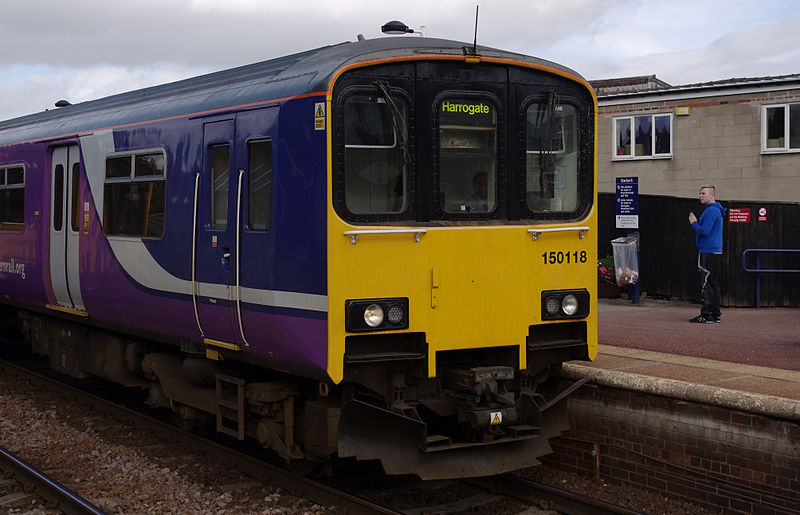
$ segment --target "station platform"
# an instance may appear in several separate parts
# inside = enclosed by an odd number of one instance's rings
[[[800,308],[722,308],[722,323],[706,324],[689,323],[689,319],[699,315],[699,304],[643,298],[639,305],[623,299],[600,299],[598,306],[598,330],[599,352],[594,362],[573,361],[565,364],[562,370],[565,376],[573,378],[588,377],[591,382],[685,400],[721,406],[800,422]]]

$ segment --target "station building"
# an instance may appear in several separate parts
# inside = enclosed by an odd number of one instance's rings
[[[800,306],[800,296],[788,290],[800,288],[800,273],[757,274],[743,270],[757,266],[742,262],[753,255],[742,256],[747,249],[800,249],[800,233],[795,222],[800,218],[800,74],[781,76],[731,79],[673,87],[654,75],[590,81],[598,96],[598,185],[601,221],[600,256],[610,250],[605,241],[621,233],[614,230],[614,195],[617,177],[638,178],[642,245],[648,240],[658,253],[642,250],[642,287],[653,294],[682,298],[696,298],[694,275],[678,269],[677,256],[687,257],[686,245],[693,252],[694,239],[686,221],[688,211],[702,212],[697,196],[700,185],[715,184],[718,199],[737,216],[725,222],[728,286],[722,303],[742,305]],[[800,269],[800,253],[764,253],[759,268],[778,269]]]
[[[591,81],[598,96],[598,179],[600,192],[614,192],[616,177],[639,176],[639,193],[695,197],[700,184],[714,183],[723,199],[797,202],[800,198],[800,74],[775,77],[733,79],[680,86],[671,86],[653,76]]]

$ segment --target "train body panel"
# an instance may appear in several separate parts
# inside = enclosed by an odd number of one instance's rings
[[[333,455],[380,460],[389,473],[414,473],[427,478],[483,475],[535,464],[553,437],[566,427],[565,398],[577,385],[563,385],[553,373],[567,359],[592,359],[596,353],[596,101],[589,85],[570,70],[539,59],[449,41],[393,38],[338,45],[0,123],[0,297],[3,332],[17,323],[35,352],[50,356],[51,367],[74,376],[98,375],[131,386],[149,387],[151,405],[171,408],[186,422],[216,416],[218,431],[242,438],[250,435],[288,460],[322,461]]]
[[[21,168],[24,172],[25,191],[30,190],[29,201],[25,202],[22,220],[15,220],[11,223],[4,219],[1,223],[0,239],[0,283],[2,287],[0,294],[5,299],[33,305],[43,305],[51,300],[47,292],[49,277],[42,264],[47,263],[47,244],[41,233],[47,228],[46,218],[49,211],[49,200],[42,191],[45,170],[41,170],[46,162],[44,149],[33,144],[21,144],[12,152],[8,149],[0,149],[0,158],[5,166]]]
[[[308,151],[309,140],[298,146],[291,139],[298,128],[292,126],[293,106],[286,104],[193,123],[173,121],[144,129],[119,129],[81,138],[90,186],[93,224],[83,240],[81,284],[89,316],[122,326],[131,325],[131,313],[135,311],[153,332],[191,340],[205,339],[236,346],[248,352],[325,369],[325,239],[320,228],[323,224],[308,216],[307,206],[320,205],[313,195],[324,196],[324,174],[312,170],[322,165],[313,162],[317,153]],[[139,238],[126,235],[105,235],[100,215],[109,199],[104,197],[104,174],[107,156],[124,156],[132,152],[141,154],[142,149],[164,153],[166,166],[166,191],[176,192],[165,203],[163,238]],[[248,169],[246,146],[249,141],[268,142],[275,150],[274,165],[290,172],[276,177],[271,186],[275,188],[269,230],[252,230],[241,217],[249,190],[237,173],[228,173],[224,199],[227,209],[220,216],[225,223],[203,224],[212,217],[210,202],[204,202],[202,192],[211,191],[206,149],[225,147],[232,171]],[[277,118],[280,108],[291,118],[280,127],[290,140],[283,139],[277,132]],[[185,228],[197,225],[196,238]],[[196,295],[197,316],[194,312],[193,291]],[[198,193],[196,206],[194,195],[196,178]],[[306,105],[310,98],[297,101]]]
[[[528,226],[510,226],[486,228],[432,228],[415,240],[414,234],[360,235],[355,245],[343,234],[354,227],[333,222],[329,236],[332,274],[329,300],[331,353],[330,363],[343,363],[344,347],[334,345],[335,341],[344,341],[345,302],[349,299],[398,297],[411,299],[408,331],[425,333],[429,347],[428,374],[435,376],[435,356],[437,352],[457,349],[508,346],[518,347],[520,368],[526,368],[525,344],[533,325],[542,324],[541,291],[588,288],[591,298],[595,299],[595,270],[584,265],[596,254],[596,235],[579,238],[578,231],[548,234],[534,242]],[[561,255],[561,262],[548,265],[542,255]],[[596,328],[590,327],[589,341],[596,341]],[[591,358],[596,354],[596,345],[589,349]],[[596,302],[592,302],[590,312],[596,313]],[[593,215],[584,223],[593,224]]]

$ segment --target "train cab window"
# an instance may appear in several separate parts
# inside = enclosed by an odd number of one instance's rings
[[[577,210],[579,206],[579,172],[578,113],[574,106],[566,104],[557,104],[553,96],[544,102],[530,104],[527,109],[526,118],[526,200],[528,210],[536,214],[557,213],[569,213]]]
[[[0,230],[22,230],[24,223],[24,203],[25,171],[22,166],[14,166],[16,167],[0,168]]]
[[[220,145],[209,148],[209,154],[211,177],[211,229],[226,229],[228,221],[228,201],[229,181],[230,159],[230,149],[229,145]]]
[[[348,211],[354,214],[387,214],[404,212],[408,206],[407,150],[406,143],[408,130],[406,124],[408,108],[404,99],[397,96],[381,95],[353,94],[344,102],[344,166],[345,205]]]
[[[166,198],[165,157],[162,151],[147,151],[124,155],[111,156],[107,158],[104,191],[104,232],[108,235],[119,235],[160,238],[164,233]],[[73,197],[78,193],[73,190]]]
[[[272,168],[272,142],[268,140],[248,141],[248,182],[249,200],[248,223],[250,229],[264,231],[269,229],[270,223]]]
[[[439,136],[439,203],[445,213],[464,214],[485,214],[493,212],[497,206],[498,162],[498,119],[497,110],[494,104],[486,100],[457,98],[446,98],[438,104]]]

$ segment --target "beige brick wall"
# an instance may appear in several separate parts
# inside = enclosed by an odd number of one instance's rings
[[[715,183],[719,200],[800,202],[800,153],[761,154],[761,105],[800,102],[800,89],[783,92],[769,92],[746,95],[732,95],[661,102],[607,106],[600,106],[598,120],[598,188],[600,192],[614,193],[616,177],[638,177],[639,193],[685,197],[696,197],[699,186],[705,183]],[[642,159],[612,162],[613,119],[620,116],[666,113],[673,113],[673,157],[668,159]],[[676,107],[689,106],[690,115],[675,116]]]

